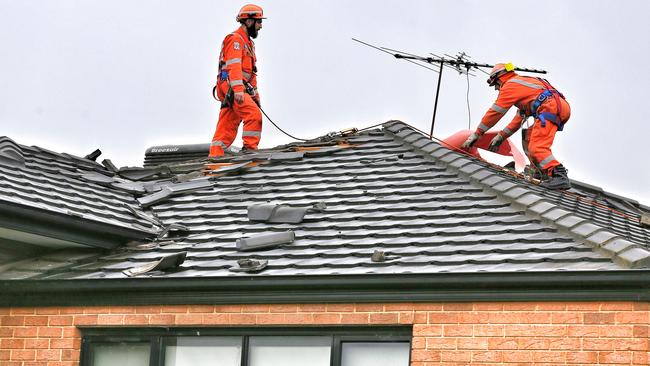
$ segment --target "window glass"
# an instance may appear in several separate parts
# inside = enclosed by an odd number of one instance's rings
[[[241,350],[242,346],[241,337],[180,337],[175,339],[175,345],[168,345],[165,349],[165,366],[239,366],[241,359]]]
[[[272,336],[266,337],[260,336],[258,337],[250,337],[249,342],[249,366],[330,366],[331,345],[332,337],[278,337]]]
[[[92,347],[92,366],[149,366],[150,350],[149,343],[95,343]]]
[[[409,360],[410,345],[406,342],[395,343],[377,342],[346,342],[342,344],[341,366],[408,366]]]

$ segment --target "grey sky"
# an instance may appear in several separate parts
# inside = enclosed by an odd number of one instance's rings
[[[512,61],[517,66],[543,68],[549,71],[548,79],[565,94],[572,107],[572,118],[556,139],[553,151],[569,170],[571,177],[650,204],[650,164],[646,161],[650,128],[646,115],[648,77],[650,1],[528,1],[506,2],[470,1],[259,1],[268,17],[256,42],[262,106],[275,122],[298,137],[314,137],[347,127],[364,127],[397,118],[428,132],[431,120],[436,74],[357,44],[350,37],[419,54],[468,52],[478,62]],[[145,148],[154,145],[210,142],[215,126],[219,108],[210,93],[216,74],[216,62],[222,38],[237,27],[233,17],[244,2],[216,0],[174,1],[0,0],[0,83],[0,133],[20,142],[83,156],[98,147],[119,166],[141,165]],[[465,76],[444,72],[435,135],[442,138],[468,126]],[[496,97],[481,74],[469,80],[472,130]],[[265,121],[261,147],[270,147],[291,141]],[[512,116],[512,110],[496,127],[504,127]]]

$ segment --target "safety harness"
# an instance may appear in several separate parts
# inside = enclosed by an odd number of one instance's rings
[[[564,125],[560,117],[562,114],[562,106],[560,98],[564,99],[566,98],[545,79],[541,78],[537,78],[544,86],[545,88],[536,98],[533,103],[531,109],[531,113],[533,116],[541,121],[541,127],[545,128],[547,120],[557,125],[559,131],[563,131]],[[539,106],[546,101],[549,97],[553,97],[556,102],[558,113],[555,114],[548,112],[537,113]]]
[[[223,49],[226,40],[224,40],[219,60],[218,71],[218,78],[217,83],[224,81],[228,82],[228,89],[221,103],[221,108],[226,108],[232,106],[234,98],[234,93],[230,83],[228,70],[222,68],[225,64],[224,60]],[[251,78],[257,71],[255,63],[255,58],[251,56],[252,62],[252,74],[242,71],[243,81],[246,93],[247,93],[253,97],[257,94],[256,90],[250,83]],[[241,40],[244,46],[251,54],[255,54],[247,43],[242,36],[235,31],[228,36],[238,36]],[[215,95],[215,90],[217,86],[216,84],[213,88],[213,95]]]

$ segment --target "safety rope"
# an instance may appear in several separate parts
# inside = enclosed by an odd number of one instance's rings
[[[261,106],[258,105],[258,106],[260,110],[273,126],[274,126],[280,131],[289,137],[300,141],[310,141],[310,139],[304,139],[296,137],[292,135],[285,131],[276,124],[273,121],[261,107]]]
[[[596,207],[601,208],[621,216],[635,222],[640,223],[641,219],[630,215],[599,203],[594,200],[588,199],[578,194],[567,191],[562,191],[562,193],[571,196],[584,203]],[[435,137],[431,137],[430,140],[435,140],[450,149],[474,159],[478,160],[498,170],[502,171],[504,167],[487,161],[479,157],[477,157],[462,149],[450,145]],[[541,184],[528,179],[522,174],[515,171],[509,173],[538,187]],[[404,122],[401,122],[428,138],[429,138],[429,134],[419,129]]]

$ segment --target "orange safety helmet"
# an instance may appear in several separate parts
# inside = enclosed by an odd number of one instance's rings
[[[263,9],[259,6],[252,4],[247,4],[242,7],[237,14],[236,21],[240,22],[247,19],[267,19],[263,15]]]
[[[499,78],[503,75],[510,72],[514,72],[514,65],[511,63],[497,63],[490,72],[487,82],[490,86],[494,86]]]

